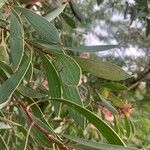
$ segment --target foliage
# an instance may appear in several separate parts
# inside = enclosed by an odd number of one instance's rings
[[[120,67],[112,63],[100,60],[100,58],[88,58],[95,52],[103,51],[118,47],[120,45],[102,45],[86,46],[80,41],[76,20],[85,25],[86,19],[83,13],[80,12],[77,4],[73,1],[60,1],[56,3],[56,1],[24,1],[20,0],[8,1],[5,0],[0,2],[0,32],[1,34],[0,55],[0,141],[1,149],[11,150],[22,149],[42,149],[46,150],[51,149],[62,149],[66,150],[75,149],[110,149],[131,150],[137,148],[129,148],[133,145],[130,140],[134,138],[135,130],[134,123],[130,117],[133,111],[133,107],[130,101],[131,97],[128,96],[130,90],[135,86],[129,86],[137,84],[139,79],[127,82],[123,81],[132,77]],[[102,4],[103,0],[97,0],[98,5]]]

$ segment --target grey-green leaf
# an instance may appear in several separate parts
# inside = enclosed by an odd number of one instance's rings
[[[81,114],[87,118],[100,132],[110,144],[125,146],[125,144],[115,131],[107,124],[100,118],[90,111],[73,102],[67,100],[61,99],[51,99],[51,100],[63,103],[70,107],[74,109]]]
[[[11,13],[10,28],[10,50],[12,62],[12,68],[13,66],[14,70],[17,70],[21,62],[23,56],[24,50],[24,36],[23,27],[21,23],[20,17],[19,16],[16,12],[12,10]]]
[[[40,56],[42,60],[46,73],[47,81],[48,79],[49,92],[48,92],[50,97],[53,98],[61,98],[61,96],[62,90],[60,81],[58,72],[57,71],[52,63],[52,61],[51,63],[49,59],[48,61],[48,58],[41,53],[40,52]],[[59,112],[60,104],[56,102],[54,102],[54,106],[57,114]]]
[[[118,113],[117,109],[113,106],[98,93],[100,92],[97,92],[98,95],[102,102],[104,106],[110,110],[114,115],[118,114]]]
[[[64,84],[71,85],[75,86],[78,85],[81,77],[81,69],[79,65],[78,65],[74,59],[67,55],[60,53],[53,53],[55,57],[54,59],[55,59],[54,63],[55,63],[58,69],[58,71],[60,74],[62,80]]]
[[[78,90],[77,87],[73,86],[70,86],[63,84],[63,98],[68,100],[71,101],[76,102],[74,103],[81,105],[79,106],[83,106],[83,103],[82,103],[80,95]],[[78,124],[83,128],[84,128],[84,120],[83,116],[79,115],[81,114],[79,113],[74,110],[70,108],[68,108],[70,114],[76,122]]]
[[[75,59],[84,71],[88,72],[98,77],[103,78],[109,80],[117,81],[122,80],[124,80],[131,77],[130,75],[118,66],[114,64],[107,62],[105,62],[99,59],[98,60],[82,59],[84,58],[75,57]]]
[[[97,45],[93,46],[86,46],[72,47],[66,48],[66,49],[77,52],[96,52],[108,50],[118,47],[118,45]]]
[[[138,150],[134,148],[126,148],[122,146],[115,145],[102,143],[100,142],[96,142],[88,140],[82,139],[83,138],[74,137],[66,135],[63,135],[64,137],[72,141],[78,143],[73,146],[78,149],[75,150],[80,150],[80,148],[83,148],[87,150],[92,150],[90,149],[95,150]]]
[[[47,14],[45,17],[49,22],[53,20],[61,14],[65,8],[67,4],[63,4],[65,5],[61,5],[61,6],[57,8],[53,11]]]
[[[41,53],[40,56],[44,65],[45,70],[46,72],[46,76],[48,80],[49,86],[49,96],[53,98],[61,98],[61,86],[59,76],[54,66],[50,60],[48,60],[48,58]]]
[[[26,60],[22,66],[9,78],[4,82],[0,88],[0,109],[4,106],[9,98],[17,88],[23,79],[30,65],[31,61],[32,56],[31,58],[30,56],[30,59]]]
[[[43,17],[25,8],[17,7],[16,6],[16,10],[20,11],[27,19],[31,24],[34,29],[48,42],[51,43],[56,43],[54,44],[58,43],[56,44],[60,43],[59,33],[58,32],[54,25],[49,22]]]

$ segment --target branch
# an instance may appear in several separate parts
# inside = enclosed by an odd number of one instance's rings
[[[17,100],[18,104],[22,107],[28,118],[31,124],[33,124],[33,126],[42,132],[47,138],[48,139],[53,143],[54,143],[59,146],[62,150],[69,150],[69,148],[67,146],[57,139],[52,135],[46,131],[45,132],[45,128],[44,130],[40,125],[36,123],[32,117],[31,111],[30,113],[29,111],[29,107],[24,104],[21,100]]]

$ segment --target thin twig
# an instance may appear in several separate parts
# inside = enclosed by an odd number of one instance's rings
[[[49,133],[43,129],[40,125],[36,123],[32,117],[31,111],[30,113],[29,111],[29,107],[24,104],[21,100],[17,100],[18,104],[22,107],[28,118],[31,124],[34,123],[33,127],[34,126],[35,127],[43,133],[49,140],[50,141],[54,143],[59,146],[62,150],[69,150],[69,148],[64,144]]]

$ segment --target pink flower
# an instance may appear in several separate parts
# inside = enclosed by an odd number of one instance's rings
[[[102,112],[103,112],[105,120],[112,122],[114,119],[114,115],[113,117],[111,110],[110,112],[107,108],[103,108]]]

